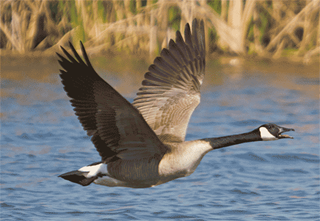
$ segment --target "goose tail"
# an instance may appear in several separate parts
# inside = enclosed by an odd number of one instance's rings
[[[89,173],[88,172],[84,172],[76,170],[74,171],[68,172],[60,175],[58,176],[66,180],[79,184],[83,186],[87,186],[91,184],[94,180],[98,178],[98,176],[93,176],[88,178],[85,176]]]
[[[83,167],[78,170],[71,171],[60,175],[57,177],[60,177],[66,180],[79,184],[83,186],[87,186],[89,185],[95,180],[101,176],[103,172],[106,172],[106,164],[99,162],[100,163],[95,163],[88,166]]]

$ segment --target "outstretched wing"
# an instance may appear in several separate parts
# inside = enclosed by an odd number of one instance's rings
[[[194,110],[200,102],[200,86],[204,77],[205,71],[205,38],[203,21],[199,22],[194,18],[192,25],[192,34],[188,23],[185,27],[185,41],[178,30],[176,33],[176,43],[171,39],[169,43],[169,49],[163,49],[161,53],[161,57],[157,57],[154,61],[154,64],[150,65],[149,70],[145,75],[145,79],[142,83],[142,87],[139,90],[133,104],[141,113],[147,122],[163,142],[176,141],[184,141],[189,120]]]
[[[64,70],[60,70],[60,75],[65,90],[70,98],[71,103],[74,108],[75,113],[89,136],[92,136],[92,140],[103,161],[107,163],[119,158],[124,159],[151,158],[157,154],[161,155],[166,151],[166,147],[162,143],[143,118],[141,114],[124,98],[97,74],[94,70],[88,58],[83,45],[80,43],[85,63],[80,57],[70,42],[70,47],[73,51],[74,57],[69,54],[63,47],[61,47],[65,55],[69,60],[57,53],[60,59],[59,63]]]

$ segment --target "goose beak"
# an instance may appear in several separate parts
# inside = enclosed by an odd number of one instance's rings
[[[279,127],[279,131],[280,129],[278,136],[279,140],[281,138],[286,138],[295,139],[293,137],[285,134],[282,134],[282,133],[290,131],[296,131],[294,129],[290,128]]]

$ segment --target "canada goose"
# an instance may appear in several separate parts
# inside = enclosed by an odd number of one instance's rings
[[[170,40],[168,49],[162,49],[160,57],[156,58],[146,74],[142,84],[132,105],[98,75],[92,67],[82,43],[81,47],[85,63],[80,57],[70,42],[70,47],[74,55],[74,58],[62,47],[62,51],[69,60],[57,53],[62,70],[60,75],[64,88],[71,100],[75,113],[95,146],[101,157],[101,161],[58,176],[84,186],[93,183],[108,186],[118,186],[136,188],[143,188],[155,186],[178,178],[188,176],[194,172],[204,155],[211,150],[246,142],[283,139],[291,137],[282,133],[294,130],[271,124],[265,124],[250,132],[236,135],[214,138],[208,138],[184,142],[188,123],[192,113],[200,101],[200,88],[205,72],[205,44],[204,23],[194,19],[192,25],[192,34],[188,23],[185,27],[185,41],[180,32],[176,31],[176,42]]]

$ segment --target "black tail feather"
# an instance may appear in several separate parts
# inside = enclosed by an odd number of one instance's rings
[[[98,176],[95,176],[88,178],[84,175],[88,174],[88,172],[83,172],[77,170],[69,172],[68,172],[58,176],[69,181],[79,184],[83,186],[87,186],[91,184],[94,180],[98,178]]]

